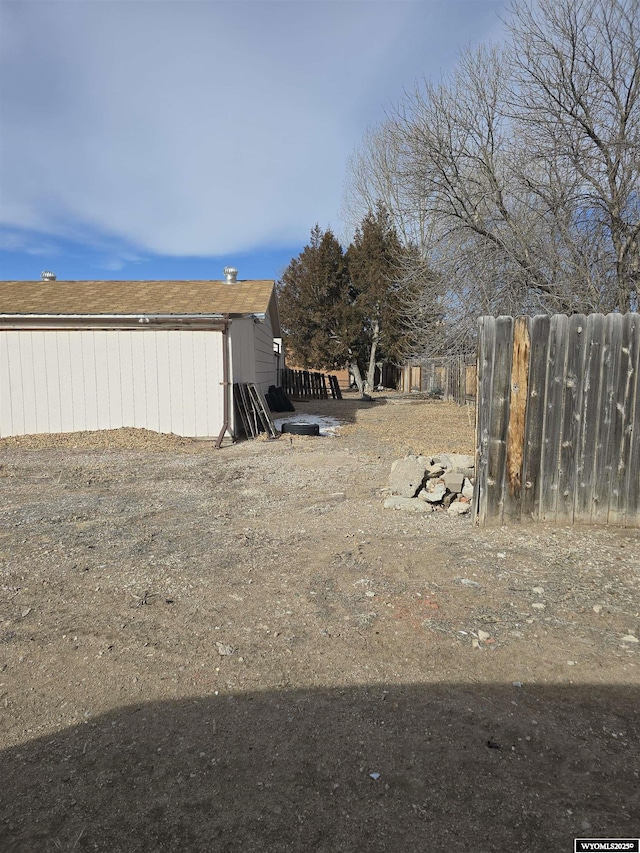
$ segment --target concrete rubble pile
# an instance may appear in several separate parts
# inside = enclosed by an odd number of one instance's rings
[[[442,453],[436,456],[423,456],[409,455],[402,459],[396,460],[392,465],[389,481],[390,496],[384,502],[385,508],[425,513],[443,510],[454,516],[470,513],[474,490],[475,474],[475,462],[472,456],[462,454]]]

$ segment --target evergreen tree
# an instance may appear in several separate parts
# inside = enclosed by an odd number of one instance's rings
[[[345,339],[345,318],[351,314],[351,298],[347,266],[342,247],[329,228],[324,233],[317,224],[311,231],[311,240],[298,257],[293,259],[286,269],[278,286],[279,307],[286,346],[293,352],[296,361],[303,367],[312,367],[330,370],[343,367],[349,359],[349,346]]]
[[[353,303],[360,327],[360,350],[365,352],[366,379],[365,390],[373,389],[376,364],[383,361],[397,361],[403,356],[406,342],[402,321],[403,305],[401,290],[398,283],[399,273],[398,263],[401,253],[401,245],[387,209],[379,202],[375,210],[368,213],[358,228],[346,255],[351,283]]]
[[[376,211],[367,215],[358,229],[346,256],[330,228],[324,233],[317,224],[312,230],[310,243],[287,267],[278,286],[279,305],[286,346],[301,366],[331,370],[348,366],[361,393],[373,388],[376,359],[394,360],[401,357],[405,343],[401,318],[402,309],[400,291],[396,281],[398,270],[396,266],[400,248],[399,240],[386,209],[380,204]],[[366,370],[366,381],[361,377]]]

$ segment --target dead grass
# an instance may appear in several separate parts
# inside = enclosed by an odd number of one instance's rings
[[[357,412],[356,423],[344,429],[345,434],[357,430],[386,445],[400,455],[411,452],[426,455],[442,452],[473,453],[474,445],[474,426],[475,410],[447,402],[415,400],[401,397],[391,397],[382,405],[378,403],[368,408],[360,408]],[[388,406],[392,406],[392,414],[389,413]]]
[[[408,453],[431,454],[442,452],[473,453],[475,409],[441,401],[427,401],[418,398],[387,393],[380,395],[371,403],[362,401],[355,395],[347,393],[343,400],[321,400],[295,401],[297,412],[335,417],[343,423],[341,434],[348,436],[358,432],[361,441],[370,451],[378,445],[398,456]],[[140,450],[155,452],[200,453],[203,448],[204,441],[171,434],[164,434],[144,429],[123,428],[115,430],[87,431],[56,434],[37,434],[0,439],[0,448],[25,450],[64,449],[87,451],[114,450]]]

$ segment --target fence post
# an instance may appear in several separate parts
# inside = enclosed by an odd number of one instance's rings
[[[545,420],[545,408],[547,389],[547,364],[549,341],[550,318],[546,315],[540,315],[532,318],[530,322],[530,348],[527,404],[525,428],[523,471],[522,476],[522,503],[520,516],[521,520],[532,520],[538,517],[540,509],[541,459]]]

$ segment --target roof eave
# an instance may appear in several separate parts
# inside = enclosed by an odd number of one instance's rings
[[[275,285],[270,295],[268,307],[268,311],[270,315],[273,335],[276,339],[282,337],[278,307],[277,297]]]
[[[229,315],[215,314],[157,314],[153,313],[119,314],[11,314],[2,313],[0,317],[0,328],[7,330],[50,329],[109,329],[174,328],[223,329],[230,323]]]

